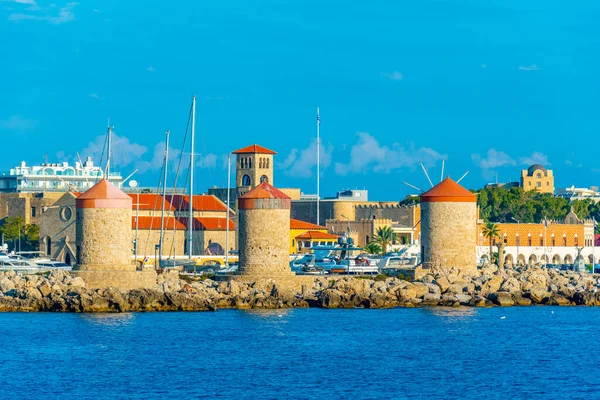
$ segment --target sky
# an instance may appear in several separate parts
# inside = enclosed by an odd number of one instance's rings
[[[256,143],[278,152],[275,161],[275,187],[300,187],[304,193],[316,193],[316,106],[321,110],[321,194],[325,197],[343,189],[369,189],[370,199],[394,201],[414,192],[404,181],[425,189],[430,187],[419,163],[423,163],[436,183],[441,178],[441,163],[445,159],[445,174],[455,179],[470,171],[461,183],[473,189],[492,181],[518,181],[522,169],[535,162],[554,170],[557,187],[600,185],[600,167],[597,162],[600,86],[597,69],[600,53],[600,3],[588,0],[573,2],[550,0],[468,0],[374,1],[323,0],[121,1],[111,0],[76,2],[32,0],[0,0],[0,170],[7,170],[24,160],[29,164],[70,161],[91,156],[99,162],[108,120],[114,127],[113,168],[125,176],[138,169],[134,177],[143,186],[157,186],[165,145],[165,130],[171,130],[171,164],[175,166],[182,147],[192,96],[197,96],[195,187],[201,192],[213,186],[226,187],[228,152]]]

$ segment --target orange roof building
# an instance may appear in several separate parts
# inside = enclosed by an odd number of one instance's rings
[[[276,152],[255,144],[248,146],[232,152],[232,154],[264,154],[273,155],[277,154]]]

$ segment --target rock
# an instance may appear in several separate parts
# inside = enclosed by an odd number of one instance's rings
[[[39,291],[42,297],[46,297],[49,296],[52,291],[52,289],[48,282],[46,281],[38,286],[37,288]]]
[[[504,292],[500,291],[495,293],[491,293],[488,297],[491,301],[500,306],[510,306],[514,305],[514,302],[511,294],[507,292]]]
[[[503,291],[510,293],[514,293],[522,291],[521,290],[521,286],[519,282],[516,278],[507,278],[501,286],[500,290]]]
[[[412,285],[397,290],[396,293],[398,297],[401,301],[409,301],[409,300],[417,298],[417,290],[414,285],[410,284]],[[428,288],[427,291],[428,293]]]
[[[514,304],[520,306],[530,306],[532,303],[533,302],[529,299],[523,297],[519,295],[514,297]]]
[[[533,303],[537,304],[541,304],[544,300],[544,299],[548,297],[548,293],[545,288],[537,286],[536,287],[532,287],[530,291],[529,292],[529,297]]]
[[[425,284],[418,282],[413,285],[413,288],[415,292],[415,298],[423,298],[423,296],[429,293],[429,289]]]
[[[82,287],[86,287],[85,281],[80,277],[77,277],[73,279],[68,283],[70,285],[68,286]]]
[[[441,294],[441,290],[439,286],[435,284],[431,283],[426,283],[425,286],[427,286],[429,290],[429,293],[437,294]]]
[[[467,294],[456,294],[455,296],[461,305],[469,305],[473,297]]]
[[[441,293],[445,293],[448,289],[450,287],[450,283],[446,277],[444,276],[442,276],[435,280],[435,284],[437,284],[440,288]]]
[[[0,280],[0,291],[2,291],[4,293],[8,292],[13,289],[15,289],[15,286],[13,282],[10,278],[6,277]]]
[[[319,299],[322,307],[327,308],[337,308],[342,306],[343,294],[339,291],[335,289],[324,289],[320,294]]]
[[[557,293],[551,293],[548,299],[547,300],[546,304],[550,305],[565,306],[571,305],[571,303],[568,299],[563,296],[562,296]]]
[[[486,282],[482,292],[483,295],[496,292],[499,291],[503,281],[502,277],[498,276],[493,276],[490,280]]]

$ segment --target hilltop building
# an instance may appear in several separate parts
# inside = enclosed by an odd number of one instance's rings
[[[56,163],[43,163],[40,165],[28,166],[24,161],[18,166],[9,170],[9,173],[0,173],[0,192],[26,192],[30,193],[49,192],[84,191],[95,185],[98,181],[104,177],[104,172],[102,168],[95,166],[91,158],[89,156],[84,163],[76,162],[72,167],[68,162]],[[108,180],[117,187],[122,187],[123,178],[120,173],[116,172],[111,172]]]
[[[535,190],[541,193],[547,193],[554,194],[555,189],[553,171],[547,169],[543,166],[539,164],[534,164],[527,169],[521,171],[520,187],[527,191],[530,190]]]

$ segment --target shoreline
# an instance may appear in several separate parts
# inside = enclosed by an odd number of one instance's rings
[[[324,276],[314,276],[312,287],[304,287],[302,291],[291,290],[270,279],[249,283],[235,281],[219,282],[208,279],[198,280],[181,279],[175,274],[160,274],[155,288],[121,291],[111,287],[107,289],[87,289],[83,279],[62,271],[56,271],[46,275],[19,275],[12,271],[0,272],[0,312],[85,312],[215,311],[221,309],[355,308],[493,307],[546,305],[563,306],[600,306],[600,284],[594,276],[570,271],[557,271],[534,267],[523,267],[515,269],[498,269],[495,265],[479,269],[473,276],[463,276],[450,269],[443,273],[429,274],[412,282],[392,277],[357,277],[339,276],[335,278]]]

